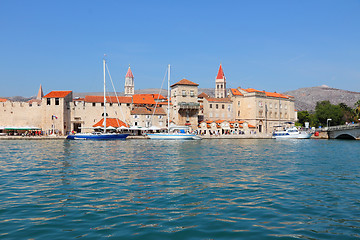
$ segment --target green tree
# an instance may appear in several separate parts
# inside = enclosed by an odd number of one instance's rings
[[[354,111],[356,116],[356,120],[359,121],[360,121],[359,118],[360,120],[360,100],[359,100],[355,103],[355,107]]]
[[[298,122],[302,125],[300,126],[304,126],[305,122],[310,122],[310,115],[308,111],[299,111],[298,114]]]
[[[331,125],[339,125],[344,124],[343,117],[343,112],[340,106],[338,105],[333,105],[328,101],[321,101],[323,102],[318,102],[316,105],[315,112],[315,116],[321,126],[326,126],[327,124],[327,119],[332,119],[331,121]]]
[[[355,112],[352,108],[348,107],[345,103],[340,103],[339,106],[341,108],[343,116],[342,118],[343,122],[351,122],[355,120]]]

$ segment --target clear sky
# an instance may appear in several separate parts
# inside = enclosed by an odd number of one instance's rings
[[[103,54],[107,54],[108,64],[117,91],[123,91],[124,79],[129,63],[135,77],[135,89],[160,88],[168,63],[172,66],[171,82],[174,83],[184,78],[199,84],[201,88],[213,88],[220,62],[222,63],[228,87],[239,87],[281,92],[304,87],[311,87],[325,84],[331,87],[355,91],[360,91],[360,1],[356,0],[337,1],[325,0],[273,0],[195,1],[179,0],[123,1],[119,0],[77,1],[38,1],[0,0],[0,96],[35,96],[41,83],[45,94],[52,90],[71,90],[75,92],[96,92],[102,90],[102,62]]]

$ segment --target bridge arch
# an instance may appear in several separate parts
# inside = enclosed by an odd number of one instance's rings
[[[342,133],[344,134],[340,134],[334,138],[339,139],[343,139],[356,140],[356,136],[355,138],[353,135],[346,133]]]

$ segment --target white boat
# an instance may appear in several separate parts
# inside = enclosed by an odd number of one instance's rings
[[[272,136],[272,138],[279,139],[309,139],[312,135],[312,133],[308,131],[299,131],[296,127],[292,127],[283,130],[275,131]]]
[[[202,138],[196,135],[189,132],[189,127],[185,126],[184,127],[180,126],[176,126],[170,127],[170,101],[169,103],[170,95],[170,65],[168,65],[168,98],[167,119],[167,132],[161,133],[157,133],[149,134],[148,132],[147,136],[151,139],[162,140],[201,140]]]
[[[165,140],[201,140],[202,138],[194,134],[192,134],[188,131],[190,131],[189,127],[185,126],[173,126],[168,129],[168,132],[164,133],[161,133],[147,134],[150,139]]]
[[[106,72],[105,74],[106,68],[106,63],[105,59],[103,59],[104,83],[104,108],[103,117],[104,115],[103,127],[100,129],[103,129],[103,132],[82,133],[71,134],[67,136],[67,139],[72,140],[118,140],[118,139],[122,140],[126,139],[126,137],[130,135],[126,133],[121,133],[109,132],[105,131],[110,128],[108,127],[107,129],[106,122],[107,117],[106,108]]]

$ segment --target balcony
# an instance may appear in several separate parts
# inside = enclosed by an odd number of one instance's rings
[[[180,102],[178,103],[179,109],[185,109],[196,110],[200,109],[200,104],[196,102]]]

